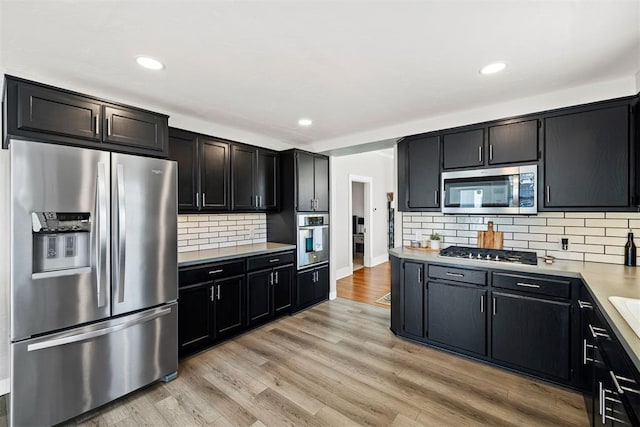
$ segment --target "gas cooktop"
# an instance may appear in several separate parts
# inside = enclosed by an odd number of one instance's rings
[[[492,249],[478,248],[459,246],[451,246],[440,251],[440,256],[481,260],[502,262],[517,263],[531,265],[537,265],[537,254],[533,252]]]

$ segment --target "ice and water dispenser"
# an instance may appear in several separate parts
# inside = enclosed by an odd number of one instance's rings
[[[33,249],[33,275],[55,272],[62,273],[66,270],[75,270],[90,267],[90,240],[91,228],[90,213],[32,212]]]

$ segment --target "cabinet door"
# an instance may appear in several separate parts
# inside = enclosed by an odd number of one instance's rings
[[[273,270],[270,269],[247,274],[247,298],[248,304],[247,308],[248,324],[253,325],[271,316],[271,301]]]
[[[554,117],[545,119],[544,207],[625,207],[629,205],[629,127],[628,122],[629,108],[625,105]]]
[[[101,105],[96,101],[83,97],[59,91],[26,84],[18,84],[17,89],[18,110],[17,119],[17,129],[21,130],[48,133],[71,137],[81,138],[92,141],[101,141],[100,126]]]
[[[213,339],[212,315],[213,283],[209,282],[186,287],[180,288],[179,293],[178,326],[179,350],[182,351],[205,343]]]
[[[215,300],[215,326],[216,338],[231,334],[240,330],[244,327],[243,316],[244,294],[243,289],[245,285],[244,275],[218,280],[214,282]]]
[[[198,210],[199,206],[198,194],[198,164],[197,135],[192,133],[171,129],[169,136],[169,159],[177,162],[178,166],[178,209],[179,213]]]
[[[444,169],[471,167],[483,165],[485,156],[484,149],[484,129],[477,129],[457,133],[447,134],[443,136],[443,165]]]
[[[451,285],[435,282],[429,282],[427,287],[428,291],[428,323],[429,327],[428,338],[438,342],[482,355],[486,355],[486,290],[456,285]]]
[[[313,211],[315,195],[315,187],[314,156],[310,154],[300,152],[296,152],[296,164],[297,168],[296,172],[297,194],[297,210],[302,212],[307,211]]]
[[[316,211],[329,211],[329,158],[322,156],[316,156],[314,162],[314,191],[316,202]]]
[[[439,188],[440,186],[439,177],[440,151],[438,137],[429,137],[409,141],[407,153],[408,157],[408,197],[407,204],[409,208],[437,208],[440,206],[439,201]]]
[[[254,190],[256,157],[256,150],[242,146],[232,145],[231,170],[232,168],[232,209],[237,210],[256,210],[256,194]]]
[[[424,286],[423,282],[425,275],[425,266],[421,263],[404,261],[404,268],[402,294],[403,317],[402,328],[403,332],[416,337],[423,338],[425,334],[424,329],[424,311],[423,302]]]
[[[565,381],[569,380],[570,370],[570,304],[566,302],[560,302],[494,292],[492,303],[492,357],[497,360],[502,361],[527,370]]]
[[[139,110],[122,108],[106,107],[104,109],[105,118],[102,131],[103,137],[103,142],[111,144],[123,145],[153,151],[160,153],[166,152],[167,148],[166,134],[167,130],[167,118],[163,116],[158,115]]]
[[[229,184],[229,144],[209,138],[199,137],[200,141],[201,159],[200,169],[202,201],[201,202],[201,210],[210,211],[229,210],[229,202],[228,192]]]
[[[277,208],[277,200],[278,194],[277,189],[278,179],[277,181],[278,169],[277,167],[278,161],[277,153],[272,151],[258,149],[257,156],[257,177],[256,186],[258,198],[258,209],[273,209]]]
[[[280,267],[274,269],[273,301],[273,311],[275,315],[289,311],[292,305],[293,266],[289,265],[289,266]]]
[[[493,126],[489,128],[489,156],[488,163],[492,165],[497,164],[518,162],[537,161],[538,157],[538,120],[529,120],[529,121]]]
[[[311,269],[300,272],[297,273],[296,290],[296,306],[301,307],[305,306],[313,302],[315,298],[316,273],[315,269]]]
[[[316,277],[314,291],[314,298],[317,302],[328,298],[329,294],[329,270],[328,265],[316,268]]]

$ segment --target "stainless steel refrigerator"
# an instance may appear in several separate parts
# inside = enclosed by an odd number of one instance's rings
[[[97,407],[157,380],[174,378],[177,367],[177,169],[176,162],[45,143],[11,140],[9,149],[11,165],[10,202],[11,389],[9,415],[11,425],[48,425],[55,424]]]

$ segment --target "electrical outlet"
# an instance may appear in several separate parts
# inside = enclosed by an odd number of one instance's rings
[[[568,250],[569,239],[567,238],[561,238],[561,246],[563,250]]]

